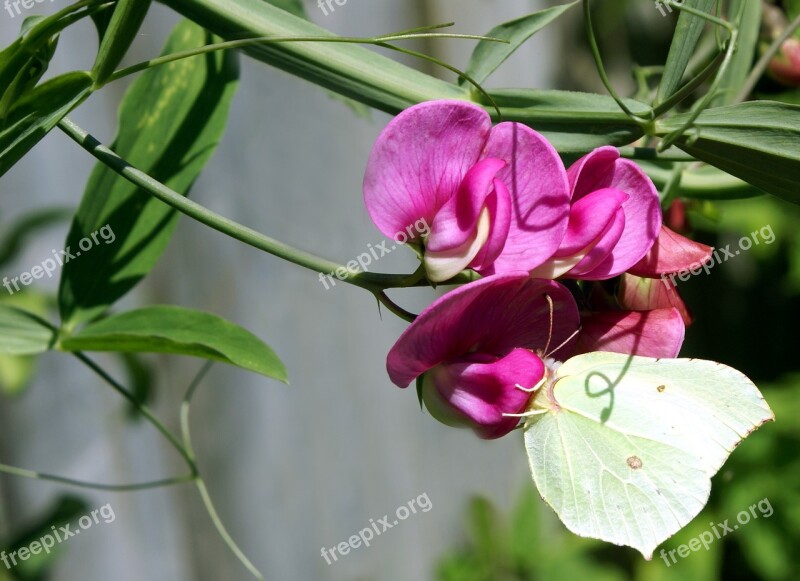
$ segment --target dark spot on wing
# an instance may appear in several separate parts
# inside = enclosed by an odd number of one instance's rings
[[[640,458],[634,455],[628,458],[626,462],[631,469],[636,470],[642,468],[643,464]]]

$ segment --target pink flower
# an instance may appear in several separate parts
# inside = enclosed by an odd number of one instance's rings
[[[674,308],[678,310],[685,325],[690,325],[693,321],[691,313],[681,297],[676,287],[667,279],[642,278],[625,272],[621,277],[618,296],[619,303],[622,309],[627,309],[635,311],[648,311],[657,309]]]
[[[685,270],[689,270],[705,263],[710,259],[714,248],[691,240],[677,233],[662,225],[656,241],[645,256],[627,271],[631,274],[643,277],[655,278]]]
[[[529,389],[539,385],[546,368],[536,351],[560,347],[552,356],[562,358],[571,351],[569,346],[560,346],[578,329],[578,310],[570,292],[558,282],[532,279],[526,271],[491,276],[461,287],[443,296],[423,311],[401,336],[388,355],[387,368],[391,380],[400,387],[405,387],[422,374],[422,396],[430,413],[445,424],[471,427],[480,437],[489,439],[503,436],[515,427],[519,420],[502,414],[524,412],[531,395],[516,385]],[[552,300],[552,311],[547,296]],[[551,312],[553,323],[550,329]]]
[[[581,330],[576,348],[576,353],[606,351],[650,357],[665,358],[676,358],[684,341],[685,326],[680,313],[676,308],[663,308],[646,311],[633,311],[613,310],[585,313],[581,314]]]
[[[364,198],[368,213],[380,231],[394,239],[422,220],[429,225],[428,235],[410,241],[424,246],[424,262],[429,281],[440,282],[451,278],[467,267],[486,275],[510,271],[531,270],[545,261],[556,251],[567,228],[569,195],[566,171],[557,153],[544,137],[527,127],[516,123],[503,123],[493,128],[489,115],[480,107],[463,101],[431,101],[409,108],[392,120],[380,135],[370,155],[363,184]]]
[[[579,302],[585,306],[581,313],[581,329],[575,349],[575,354],[599,351],[604,351],[658,358],[672,358],[677,356],[683,343],[686,325],[683,318],[685,307],[676,292],[671,295],[660,281],[623,274],[616,296],[608,293],[608,285],[592,284],[587,296]],[[684,307],[682,312],[678,307]]]
[[[800,86],[800,39],[794,38],[790,38],[782,45],[780,53],[770,62],[768,69],[770,75],[777,81],[784,85],[792,87]]]
[[[534,276],[545,278],[567,277],[588,280],[602,280],[612,278],[626,271],[645,256],[657,238],[661,226],[662,214],[657,190],[647,175],[632,161],[620,158],[619,152],[615,147],[606,146],[597,149],[580,159],[568,169],[571,192],[571,204],[567,232],[558,249],[549,260],[533,271]]]

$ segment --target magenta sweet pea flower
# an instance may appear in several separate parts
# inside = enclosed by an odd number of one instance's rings
[[[684,341],[685,326],[681,313],[675,308],[663,308],[646,311],[634,311],[612,310],[581,314],[581,330],[576,348],[576,353],[604,351],[659,358],[676,358]]]
[[[557,153],[544,137],[527,127],[516,123],[503,123],[493,128],[489,115],[480,107],[463,101],[431,101],[409,108],[392,120],[379,136],[368,161],[363,186],[366,209],[380,231],[394,239],[409,231],[412,224],[425,223],[430,229],[410,242],[424,245],[424,263],[429,281],[440,282],[451,278],[467,267],[485,275],[510,271],[531,270],[544,262],[557,250],[566,230],[569,217],[569,187],[565,169]]]
[[[636,276],[652,278],[660,277],[664,279],[666,275],[676,273],[683,270],[688,270],[704,264],[710,260],[713,252],[713,248],[701,243],[696,242],[677,233],[662,224],[657,240],[645,256],[627,271]]]
[[[571,194],[568,229],[559,247],[550,259],[533,271],[534,276],[545,278],[565,277],[588,280],[602,280],[612,278],[624,272],[641,260],[648,253],[658,236],[663,219],[657,190],[647,175],[632,161],[620,158],[619,150],[606,145],[595,150],[574,163],[568,171]]]
[[[459,288],[443,296],[423,311],[401,336],[388,355],[387,368],[391,380],[400,387],[405,387],[422,375],[422,395],[429,412],[437,419],[449,425],[471,427],[480,437],[488,439],[501,437],[513,429],[519,421],[515,418],[502,415],[524,412],[532,393],[527,391],[540,383],[545,373],[545,366],[539,354],[546,349],[555,349],[552,357],[564,359],[574,341],[562,346],[578,328],[579,317],[576,303],[568,290],[555,281],[531,279],[527,271],[489,276]]]

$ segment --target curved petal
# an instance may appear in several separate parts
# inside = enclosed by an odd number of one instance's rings
[[[684,340],[685,326],[678,310],[673,308],[641,312],[619,311],[607,311],[582,315],[581,321],[581,331],[575,353],[583,353],[597,351],[606,351],[651,357],[672,358],[677,356]]]
[[[567,171],[572,191],[572,204],[597,189],[612,188],[625,192],[630,197],[622,206],[625,216],[625,228],[619,240],[606,258],[586,274],[594,280],[611,278],[624,272],[644,257],[650,249],[657,237],[661,226],[662,216],[658,192],[649,177],[632,161],[620,158],[618,150],[613,147],[607,146],[596,149],[576,162]]]
[[[441,364],[427,373],[422,393],[428,408],[435,417],[438,406],[448,406],[465,419],[464,425],[472,427],[479,436],[486,439],[498,438],[510,432],[519,422],[519,418],[503,417],[504,413],[522,413],[527,405],[532,394],[519,389],[514,385],[519,384],[527,388],[537,385],[544,376],[545,368],[543,360],[527,349],[515,349],[502,358],[489,360],[479,354],[470,354],[457,360]],[[445,418],[449,425],[453,425],[452,416]],[[439,399],[436,403],[428,407],[428,401]],[[429,394],[432,387],[437,394]]]
[[[505,166],[505,161],[490,158],[481,160],[467,172],[455,195],[446,201],[434,217],[426,243],[426,249],[435,252],[450,250],[463,245],[469,238],[473,236],[481,213],[485,205],[486,199],[493,190],[493,183],[496,173]]]
[[[391,238],[415,222],[424,218],[429,225],[443,204],[455,194],[468,170],[478,161],[491,129],[491,118],[481,107],[466,102],[442,100],[422,103],[407,109],[394,118],[380,134],[370,154],[363,183],[364,199],[368,213],[380,231]]]
[[[502,357],[515,348],[538,350],[560,348],[551,355],[558,359],[563,359],[574,343],[570,342],[562,346],[578,328],[579,318],[577,306],[570,292],[557,282],[530,278],[526,271],[490,276],[458,288],[441,297],[424,310],[400,337],[388,354],[387,367],[391,381],[403,388],[424,372],[446,361],[456,359],[468,353],[477,352]],[[554,304],[552,333],[550,329],[551,309],[545,295],[550,297]]]
[[[471,235],[460,245],[456,247],[442,250],[438,252],[426,249],[423,261],[428,279],[432,282],[443,282],[453,277],[466,268],[481,251],[489,237],[491,230],[491,221],[488,208],[484,208],[479,215],[477,223]]]
[[[573,204],[570,210],[568,227],[564,238],[558,250],[554,255],[561,258],[577,254],[594,244],[597,239],[608,230],[609,223],[613,221],[622,205],[630,197],[622,191],[609,188],[604,188],[590,193]]]
[[[470,267],[481,273],[491,267],[504,248],[511,223],[511,203],[510,194],[502,181],[495,179],[493,183],[495,189],[486,200],[486,207],[490,215],[491,228],[486,242],[479,253],[470,264]]]
[[[505,160],[509,165],[498,173],[497,178],[503,181],[511,194],[512,206],[512,219],[504,249],[495,261],[492,272],[500,273],[521,270],[531,271],[550,257],[557,250],[566,230],[569,217],[569,190],[567,176],[562,162],[556,151],[544,137],[526,126],[516,123],[501,123],[492,129],[483,156]]]
[[[568,276],[572,278],[578,278],[588,280],[602,280],[609,277],[603,273],[596,273],[596,269],[609,258],[619,242],[624,232],[627,222],[624,211],[620,210],[614,217],[613,221],[608,224],[607,228],[599,239],[584,257],[573,269],[569,271]]]
[[[684,270],[689,270],[708,261],[712,256],[713,248],[691,240],[662,225],[660,233],[655,243],[645,257],[627,271],[637,276],[655,278],[665,274],[675,273]]]
[[[656,309],[671,308],[677,309],[680,313],[685,325],[689,326],[693,321],[692,316],[674,284],[666,278],[656,279],[639,277],[626,273],[621,276],[618,298],[619,304],[624,310],[643,311],[648,311]]]

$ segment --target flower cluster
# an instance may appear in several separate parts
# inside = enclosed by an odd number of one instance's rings
[[[527,126],[508,122],[493,127],[489,116],[481,107],[462,101],[432,101],[415,106],[398,115],[381,133],[370,155],[364,181],[364,198],[370,217],[387,237],[422,219],[431,225],[428,234],[409,241],[418,246],[429,282],[443,283],[469,268],[484,277],[442,296],[418,316],[389,353],[387,366],[391,380],[402,388],[419,378],[426,407],[435,418],[449,425],[472,427],[483,439],[503,436],[515,427],[518,421],[509,415],[524,412],[532,393],[548,375],[548,358],[561,362],[572,354],[593,351],[611,351],[657,357],[677,357],[690,317],[676,290],[657,283],[657,278],[707,260],[712,249],[691,241],[663,226],[659,194],[646,173],[612,147],[597,148],[567,168],[547,139]],[[621,277],[615,291],[598,282]]]

